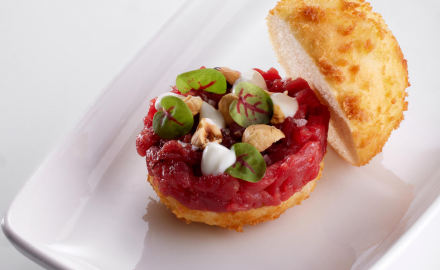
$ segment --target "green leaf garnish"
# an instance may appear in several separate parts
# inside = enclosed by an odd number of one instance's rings
[[[164,139],[174,139],[182,136],[187,134],[191,129],[194,123],[194,119],[190,110],[184,101],[177,97],[173,96],[165,96],[160,103],[164,110],[156,112],[153,118],[153,128],[155,133],[160,137]]]
[[[236,162],[225,171],[228,174],[232,176],[246,181],[255,183],[260,181],[264,177],[266,170],[266,164],[263,157],[259,151],[253,146],[247,143],[236,143],[230,148],[235,151],[236,157]]]
[[[183,73],[177,76],[176,81],[176,85],[178,89],[181,93],[186,93],[192,90],[202,90],[219,94],[225,93],[227,88],[226,78],[222,73],[214,69],[207,68],[205,69],[200,69]]]
[[[246,127],[257,124],[268,124],[273,114],[273,103],[270,97],[264,90],[257,86],[251,83],[245,82],[241,82],[235,87],[234,93],[240,98],[232,102],[229,108],[230,115],[234,120],[236,122],[243,127],[247,128]]]

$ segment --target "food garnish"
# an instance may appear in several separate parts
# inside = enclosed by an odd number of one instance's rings
[[[254,146],[258,151],[262,152],[268,148],[274,143],[285,137],[284,133],[280,130],[273,126],[258,124],[260,125],[254,125],[247,127],[244,133],[243,132],[242,142],[248,143]]]
[[[185,93],[189,92],[193,90],[202,90],[213,93],[222,94],[226,92],[227,86],[226,79],[224,75],[220,72],[214,69],[208,68],[204,68],[183,73],[177,76],[176,81],[176,85],[178,89],[181,93]]]
[[[228,83],[232,85],[233,85],[236,80],[240,77],[240,73],[239,72],[226,67],[216,67],[215,69],[222,73],[225,77]]]
[[[207,118],[202,118],[197,127],[197,129],[191,139],[191,144],[201,149],[204,149],[208,143],[221,143],[222,141],[222,134],[219,128],[211,119]]]
[[[274,113],[271,120],[270,121],[271,124],[278,124],[284,122],[285,118],[290,117],[294,117],[294,116],[298,110],[298,103],[296,99],[291,97],[287,95],[287,91],[286,93],[274,93],[270,95],[271,98],[274,104]]]
[[[179,98],[183,100],[185,97],[185,96],[170,92],[166,92],[158,96],[155,102],[155,106],[156,110],[162,110],[161,102],[162,98],[166,97],[167,96],[174,96]]]
[[[239,78],[235,81],[232,87],[232,92],[233,92],[238,84],[242,82],[248,82],[256,85],[264,90],[268,90],[267,85],[265,79],[260,73],[260,72],[254,69],[250,69],[252,70],[247,70],[240,74]]]
[[[200,112],[200,119],[207,118],[211,119],[220,129],[222,129],[226,127],[225,121],[222,114],[211,105],[206,102],[203,102]]]
[[[234,151],[223,146],[217,143],[208,143],[204,149],[202,158],[201,163],[201,170],[203,175],[209,175],[216,176],[225,172],[225,170],[236,162],[236,156]]]
[[[199,97],[194,97],[190,95],[187,96],[187,97],[182,100],[186,103],[186,104],[190,110],[193,116],[197,115],[200,111],[202,106],[203,100]]]
[[[256,85],[251,83],[246,82],[242,82],[236,86],[234,93],[238,96],[238,99],[232,102],[230,106],[229,112],[232,118],[241,126],[246,128],[251,125],[260,124],[268,124],[273,114],[273,103],[269,95],[262,89]]]
[[[180,98],[173,96],[166,96],[162,98],[160,103],[163,109],[164,110],[156,112],[153,118],[153,128],[155,133],[160,137],[164,139],[174,139],[182,136],[187,134],[191,129],[193,125],[194,121],[191,111],[185,103]]]
[[[266,170],[266,164],[263,157],[259,151],[253,146],[247,143],[237,143],[232,146],[231,150],[234,150],[236,156],[236,160],[234,164],[228,168],[225,172],[232,176],[246,181],[255,183],[260,181],[264,177]]]
[[[222,114],[225,121],[228,126],[235,122],[233,118],[231,116],[229,110],[231,104],[234,100],[238,100],[238,96],[232,93],[229,93],[222,97],[218,104],[219,108],[219,110]]]

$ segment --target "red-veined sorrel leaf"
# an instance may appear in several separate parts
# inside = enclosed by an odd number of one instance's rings
[[[193,125],[194,121],[192,114],[186,103],[179,98],[174,96],[166,96],[161,99],[161,105],[164,110],[156,112],[153,118],[153,128],[155,133],[160,137],[164,139],[174,139],[182,136],[187,134],[191,129]]]
[[[231,149],[235,150],[236,158],[236,162],[225,171],[228,174],[234,177],[250,182],[258,182],[264,177],[266,170],[266,164],[263,157],[259,151],[253,146],[247,143],[235,143]]]
[[[234,93],[240,98],[232,102],[229,108],[230,115],[238,124],[245,128],[251,125],[260,124],[268,124],[273,114],[273,103],[270,97],[264,90],[257,86],[251,83],[245,82],[240,82],[236,87]]]
[[[200,69],[191,71],[178,75],[176,79],[176,85],[178,89],[181,93],[186,93],[192,90],[202,90],[219,94],[222,94],[226,92],[227,85],[225,76],[220,72],[214,69],[207,68],[205,69]]]

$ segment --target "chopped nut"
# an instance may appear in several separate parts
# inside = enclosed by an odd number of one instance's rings
[[[243,142],[251,144],[255,147],[261,152],[269,148],[272,144],[285,137],[284,133],[280,130],[272,126],[260,124],[254,125],[247,127],[243,135],[242,140]]]
[[[185,102],[191,111],[192,115],[194,116],[198,114],[199,113],[203,102],[201,98],[197,97],[194,97],[190,95],[188,95],[183,101]]]
[[[211,120],[206,118],[203,118],[199,123],[196,131],[192,137],[191,140],[191,144],[200,148],[203,149],[205,148],[207,144],[212,142],[221,143],[222,139],[222,134],[220,130],[216,124]]]
[[[239,78],[240,74],[239,72],[226,67],[218,67],[220,68],[216,68],[216,70],[220,71],[225,77],[228,83],[232,85],[233,85],[235,81]]]
[[[232,93],[226,94],[228,95],[223,96],[218,105],[219,107],[219,111],[222,113],[224,120],[225,118],[225,122],[228,126],[235,122],[231,116],[230,117],[229,109],[230,105],[233,101],[238,99],[238,96]]]
[[[285,116],[279,105],[275,104],[274,104],[273,108],[274,112],[272,117],[270,121],[271,124],[278,124],[284,122],[285,118]]]

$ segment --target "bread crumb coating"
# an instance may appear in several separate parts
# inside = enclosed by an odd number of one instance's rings
[[[154,183],[152,176],[148,176],[148,180],[160,199],[178,218],[187,223],[195,222],[206,223],[204,224],[219,226],[223,228],[239,232],[243,232],[243,225],[256,225],[263,222],[277,219],[282,214],[289,208],[301,204],[302,201],[308,198],[315,187],[316,181],[320,179],[322,170],[324,166],[324,162],[321,162],[321,168],[317,177],[308,183],[299,191],[293,194],[288,200],[284,201],[278,206],[265,206],[255,209],[244,211],[218,213],[210,211],[193,210],[186,207],[170,196],[165,196],[160,192],[158,188]]]
[[[407,110],[408,102],[404,100],[407,95],[405,89],[410,86],[408,79],[407,63],[395,38],[385,23],[380,14],[373,12],[370,4],[361,0],[346,1],[342,0],[281,0],[274,9],[270,11],[270,15],[276,16],[288,24],[293,35],[313,61],[329,86],[336,101],[345,116],[352,134],[358,160],[350,161],[359,167],[369,162],[376,154],[380,153],[392,131],[399,126],[404,117],[403,112]]]

